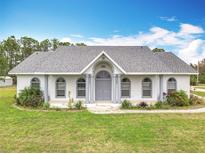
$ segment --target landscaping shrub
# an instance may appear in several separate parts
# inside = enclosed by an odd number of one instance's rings
[[[181,90],[179,91],[170,93],[167,97],[167,101],[169,105],[174,106],[186,106],[190,105],[189,102],[189,100],[187,94],[186,95],[185,91]]]
[[[203,99],[193,95],[190,95],[189,103],[192,105],[203,104],[204,102],[204,100]]]
[[[163,103],[162,105],[163,102],[162,101],[159,101],[154,104],[154,105],[156,109],[158,109],[162,108]]]
[[[38,107],[42,106],[43,102],[44,102],[43,95],[42,91],[38,89],[34,88],[27,87],[29,88],[24,88],[24,90],[22,90],[19,94],[19,96],[16,100],[17,105],[25,106],[30,107]]]
[[[77,101],[77,103],[75,103],[75,109],[81,110],[83,108],[82,101]]]
[[[43,105],[43,109],[49,109],[50,108],[50,104],[48,102],[44,102]]]
[[[121,104],[121,108],[124,109],[128,109],[132,108],[132,105],[130,101],[126,100],[124,100]]]
[[[144,108],[148,107],[148,104],[145,102],[140,102],[137,106],[140,108]]]

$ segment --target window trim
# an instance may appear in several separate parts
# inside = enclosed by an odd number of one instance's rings
[[[167,95],[168,93],[169,88],[168,90],[168,84],[170,79],[174,79],[176,83],[176,87],[175,91],[177,91],[177,82],[176,78],[172,77],[170,77],[169,79],[168,77],[167,84]]]
[[[39,78],[37,77],[33,77],[30,81],[30,86],[32,89],[32,81],[33,79],[37,79],[39,82],[39,89],[41,89],[41,82]]]
[[[85,98],[86,97],[86,81],[85,78],[81,77],[77,79],[76,82],[76,98]],[[83,79],[85,82],[84,81],[85,85],[85,96],[79,96],[78,93],[78,84],[79,82],[78,81],[81,79]],[[84,82],[80,82],[81,83],[82,83]]]
[[[152,98],[153,93],[152,95],[153,92],[152,79],[148,77],[147,77],[143,78],[143,79],[141,83],[142,93],[142,98]],[[151,95],[149,96],[143,96],[143,83],[145,79],[149,79],[151,82]]]
[[[131,80],[129,78],[125,77],[122,79],[121,78],[121,98],[131,98]],[[130,82],[129,83],[129,96],[122,96],[122,83],[124,83],[122,82],[125,78],[126,79]],[[123,82],[126,83],[128,83],[128,82]]]
[[[55,82],[55,97],[58,98],[66,98],[66,84],[67,86],[66,81],[63,77],[58,77]],[[57,80],[60,80],[58,79],[63,79],[65,82],[65,96],[57,96]]]

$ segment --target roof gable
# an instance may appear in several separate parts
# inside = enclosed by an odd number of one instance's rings
[[[96,57],[86,66],[85,67],[81,72],[81,75],[83,73],[93,64],[102,56],[104,55],[105,56],[114,64],[117,68],[125,74],[126,74],[126,71],[120,67],[121,66],[117,64],[105,51],[103,51]]]

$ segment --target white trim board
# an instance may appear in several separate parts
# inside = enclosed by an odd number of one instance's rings
[[[78,72],[58,72],[60,73],[52,72],[35,72],[33,73],[9,73],[9,75],[81,75],[84,73]],[[199,73],[180,73],[164,72],[150,72],[152,73],[146,72],[126,72],[128,73],[124,73],[124,75],[196,75]]]

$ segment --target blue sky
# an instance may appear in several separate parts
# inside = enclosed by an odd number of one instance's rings
[[[10,35],[14,35],[18,38],[22,36],[30,36],[40,40],[47,38],[57,38],[63,41],[79,42],[79,41],[87,43],[89,45],[147,45],[151,48],[158,47],[162,47],[169,51],[172,51],[187,62],[195,62],[202,57],[205,56],[205,38],[204,34],[205,24],[205,11],[202,9],[205,8],[205,0],[0,0],[0,40],[4,39]]]

